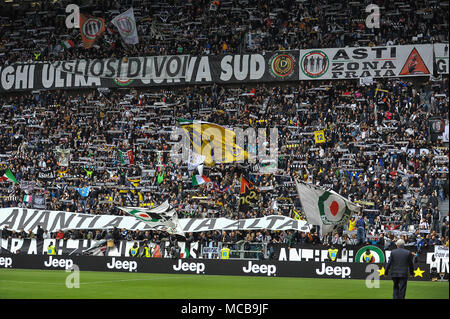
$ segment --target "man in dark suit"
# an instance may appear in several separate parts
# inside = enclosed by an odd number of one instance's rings
[[[36,235],[36,239],[40,241],[44,239],[43,238],[44,231],[40,225],[38,225],[37,233]]]
[[[401,239],[396,242],[397,249],[392,251],[388,262],[386,268],[386,277],[390,271],[391,273],[391,277],[393,281],[394,285],[393,290],[393,299],[405,299],[408,276],[409,275],[413,276],[413,257],[412,253],[404,248],[405,242]]]

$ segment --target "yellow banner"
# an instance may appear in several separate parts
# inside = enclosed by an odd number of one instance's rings
[[[318,131],[314,131],[314,135],[315,141],[316,144],[320,143],[324,143],[325,141],[325,139],[324,130],[320,130]]]
[[[236,137],[234,132],[216,124],[210,123],[194,123],[182,124],[182,128],[189,137],[195,152],[204,156],[205,156],[205,165],[212,166],[218,163],[229,163],[246,159],[248,159],[248,152],[243,149],[235,143]]]

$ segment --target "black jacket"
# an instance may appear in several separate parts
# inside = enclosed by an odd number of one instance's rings
[[[408,274],[413,275],[413,267],[414,269],[413,260],[413,256],[410,251],[403,248],[398,248],[392,251],[388,262],[386,268],[386,277],[390,271],[392,277],[399,277],[408,278]]]

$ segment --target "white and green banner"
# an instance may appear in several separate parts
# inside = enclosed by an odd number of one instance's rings
[[[36,232],[38,225],[50,232],[54,232],[59,230],[84,229],[111,229],[115,227],[131,230],[147,230],[156,229],[161,230],[165,228],[168,232],[167,226],[162,225],[153,227],[150,223],[132,216],[102,215],[83,214],[79,213],[60,211],[39,210],[14,207],[15,208],[4,208],[0,209],[0,229],[7,225],[9,230],[21,231],[22,228],[27,231]],[[234,220],[226,218],[191,218],[177,219],[183,233],[194,232],[199,232],[217,230],[254,230],[258,229],[279,230],[295,230],[305,232],[309,232],[309,225],[304,221],[299,221],[285,216],[277,215],[272,215],[259,218],[243,219]],[[140,208],[141,213],[150,216],[147,210]]]

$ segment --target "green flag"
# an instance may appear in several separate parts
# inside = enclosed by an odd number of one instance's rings
[[[159,186],[160,182],[161,184],[164,178],[164,172],[163,170],[161,174],[158,174],[157,182]]]
[[[18,183],[15,177],[11,171],[10,169],[6,169],[8,170],[0,177],[0,181],[10,181],[14,183]]]
[[[125,163],[123,155],[123,153],[120,149],[119,152],[119,154],[120,162],[123,166]]]

